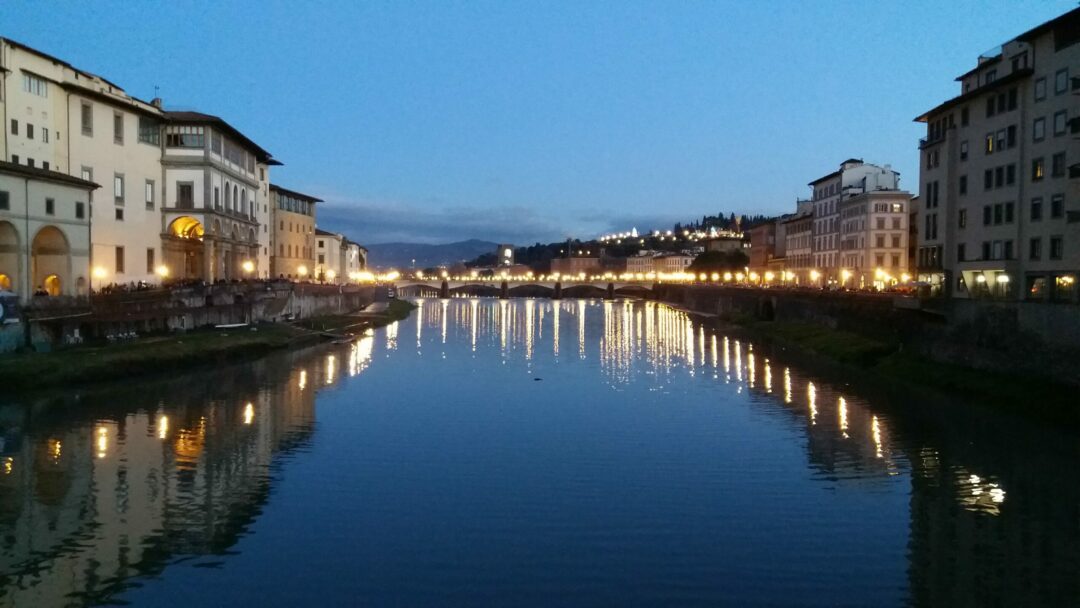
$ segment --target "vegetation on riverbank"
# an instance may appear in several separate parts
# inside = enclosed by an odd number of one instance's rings
[[[97,346],[86,345],[47,353],[32,353],[0,357],[0,383],[8,393],[41,389],[69,388],[75,386],[202,367],[222,365],[259,357],[275,350],[301,347],[383,326],[407,317],[415,306],[405,301],[394,301],[381,313],[359,313],[319,317],[294,323],[270,323],[230,329],[200,329],[178,334],[152,336],[128,342]]]
[[[725,317],[719,322],[729,323],[748,333],[750,337],[807,356],[824,360],[819,362],[859,374],[863,380],[900,385],[909,390],[928,390],[959,396],[967,401],[988,404],[1034,415],[1054,421],[1080,425],[1080,410],[1075,399],[1075,389],[1043,378],[1033,378],[1026,375],[989,372],[951,363],[939,362],[919,354],[904,351],[898,343],[875,339],[851,332],[832,329],[811,323],[779,321],[766,322],[739,315]]]

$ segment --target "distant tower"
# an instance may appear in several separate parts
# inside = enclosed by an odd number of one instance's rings
[[[497,259],[498,266],[510,267],[514,265],[514,247],[510,244],[498,244]]]

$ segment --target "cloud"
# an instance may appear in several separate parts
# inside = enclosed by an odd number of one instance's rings
[[[409,204],[391,203],[355,202],[340,200],[329,200],[319,205],[317,218],[320,228],[341,233],[356,241],[367,244],[399,241],[436,244],[454,242],[473,238],[501,242],[520,244],[557,241],[567,236],[568,227],[556,219],[539,213],[534,208],[520,207],[498,207],[486,208],[463,206],[448,206],[436,208],[422,208]]]

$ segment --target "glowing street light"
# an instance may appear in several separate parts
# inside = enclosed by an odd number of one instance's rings
[[[164,265],[158,265],[155,270],[156,275],[163,279],[167,278],[170,273],[168,267]]]
[[[301,265],[297,267],[297,274],[301,277],[305,277],[308,273],[308,269],[305,265]]]
[[[252,274],[255,270],[255,263],[251,260],[245,260],[241,266],[242,269],[245,274]]]

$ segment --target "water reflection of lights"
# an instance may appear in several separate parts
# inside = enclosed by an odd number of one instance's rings
[[[9,475],[13,472],[14,464],[14,458],[9,456],[4,458],[4,471],[5,475]]]
[[[552,330],[553,352],[554,356],[558,357],[559,353],[560,331],[560,314],[562,303],[560,302],[555,302],[553,306],[552,315]]]
[[[387,350],[391,351],[396,350],[399,327],[399,321],[395,321],[385,327],[386,345]]]
[[[159,439],[164,439],[167,437],[169,425],[169,421],[168,416],[164,415],[160,415],[157,421],[156,428],[157,426],[157,432]]]
[[[875,445],[875,456],[878,458],[883,458],[883,454],[881,433],[880,424],[877,416],[876,415],[872,417],[872,423],[871,427],[872,431],[872,438]]]
[[[54,462],[58,462],[61,456],[62,452],[62,444],[60,440],[56,439],[49,439],[49,452]]]
[[[448,322],[447,315],[447,311],[449,303],[449,299],[443,299],[441,302],[441,335],[442,343],[445,344],[447,340],[447,328]]]
[[[307,374],[306,370],[300,370],[298,381],[298,387],[301,392],[306,389],[307,383]]]
[[[849,438],[847,431],[848,427],[848,409],[846,400],[842,396],[838,398],[838,423],[844,437]]]
[[[784,388],[785,396],[784,401],[789,404],[793,402],[792,395],[792,386],[790,368],[785,367],[784,372]]]
[[[969,473],[960,468],[957,472],[958,482],[958,493],[960,502],[963,507],[969,510],[992,515],[999,515],[1001,506],[1005,502],[1006,494],[1005,490],[1000,487],[999,483],[985,480],[978,475]]]
[[[326,357],[325,376],[325,384],[330,385],[334,383],[336,375],[336,355],[331,354]]]
[[[816,425],[817,410],[816,403],[816,397],[817,393],[816,388],[813,382],[808,382],[807,387],[808,405],[810,416],[811,425]]]
[[[374,334],[369,330],[359,339],[354,342],[351,347],[348,359],[348,373],[350,377],[356,376],[368,367],[372,358],[374,343]]]
[[[471,299],[470,304],[469,322],[471,338],[471,347],[473,352],[476,352],[477,340],[477,335],[479,322],[477,318],[477,315],[479,303],[477,299]]]
[[[97,457],[100,459],[106,457],[109,443],[108,430],[106,427],[102,426],[97,428],[97,438],[96,442],[97,450]]]
[[[579,299],[577,302],[578,327],[579,357],[583,360],[585,357],[585,316],[586,318],[585,307],[586,301]]]
[[[755,355],[751,352],[748,351],[747,360],[747,381],[748,387],[753,388],[755,387],[756,377],[756,372]]]
[[[254,406],[252,402],[248,402],[245,406],[243,412],[243,423],[246,425],[251,425],[254,420],[255,413]]]
[[[765,359],[764,364],[764,385],[766,392],[771,393],[772,391],[772,376],[770,363],[768,359]]]

